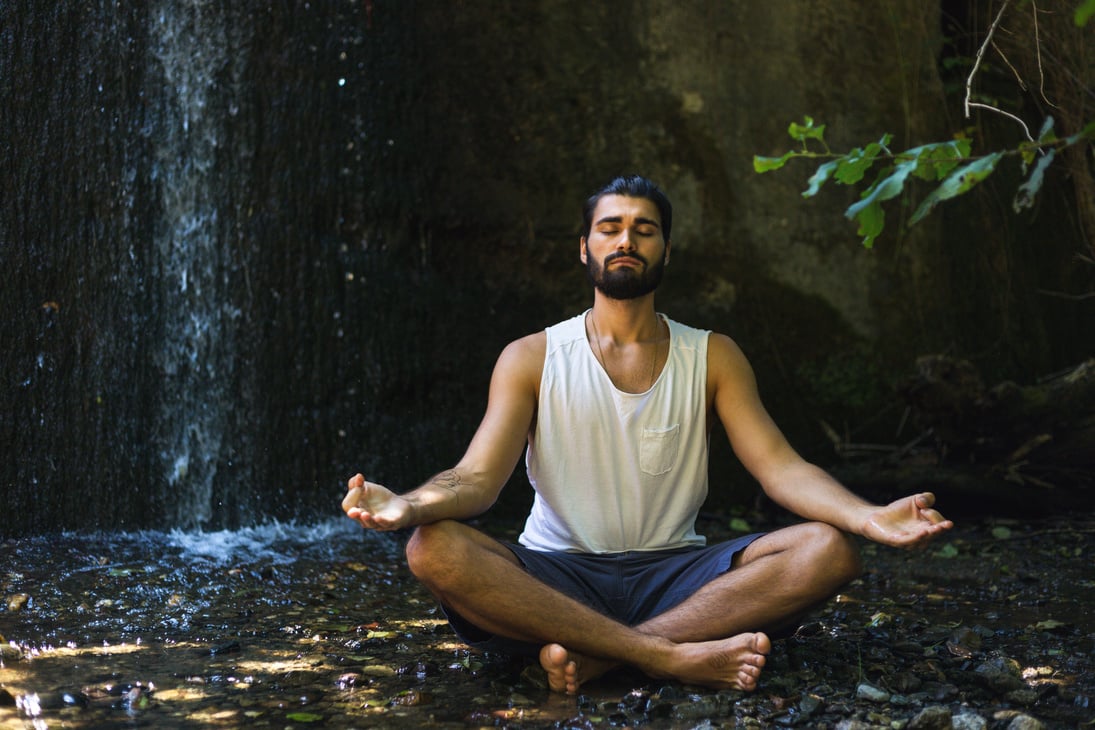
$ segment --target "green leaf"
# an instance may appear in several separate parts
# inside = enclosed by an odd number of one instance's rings
[[[862,245],[866,248],[870,249],[883,228],[885,215],[880,203],[875,202],[858,210],[855,217],[859,222],[858,234],[863,236]]]
[[[755,155],[753,159],[754,170],[758,173],[762,173],[779,169],[792,157],[798,154],[792,150],[779,157],[767,157]]]
[[[816,139],[824,144],[824,137],[825,125],[815,126],[813,118],[805,115],[803,125],[793,122],[789,125],[788,132],[791,137],[796,140],[804,143],[808,139]]]
[[[947,543],[933,554],[937,557],[950,559],[959,556],[959,550],[952,543]]]
[[[747,521],[739,517],[733,517],[730,522],[730,529],[733,531],[746,533],[751,532],[751,528]]]
[[[308,723],[318,722],[325,719],[323,715],[307,712],[294,712],[286,714],[286,719],[293,722]]]
[[[879,143],[869,143],[865,149],[854,149],[840,159],[836,177],[841,184],[852,185],[861,180],[881,152],[888,152],[886,147],[892,135],[886,134]]]
[[[1013,203],[1013,210],[1018,213],[1025,209],[1032,207],[1034,200],[1043,183],[1045,171],[1055,158],[1056,151],[1051,149],[1039,159],[1027,180],[1017,190]]]
[[[988,177],[995,169],[996,165],[1003,156],[1004,152],[996,152],[966,165],[952,172],[942,184],[926,196],[908,223],[912,225],[921,220],[927,215],[941,202],[963,194]]]
[[[846,217],[851,218],[857,217],[862,209],[897,196],[902,190],[906,179],[915,169],[918,163],[915,158],[906,160],[882,172],[874,184],[863,193],[860,201],[850,206],[845,213]]]
[[[963,136],[947,142],[928,144],[909,150],[901,156],[908,155],[916,159],[917,163],[914,173],[918,178],[931,182],[943,179],[959,164],[960,160],[968,156],[970,149],[970,141]]]
[[[839,160],[831,160],[821,165],[809,180],[809,188],[802,193],[802,197],[812,197],[819,191],[821,186],[829,179],[837,168],[840,162]]]
[[[1076,27],[1084,27],[1095,14],[1095,0],[1083,0],[1077,7],[1075,11],[1074,20]]]
[[[994,526],[991,532],[994,538],[1001,540],[1008,539],[1012,535],[1010,528],[1001,525],[1001,526]]]

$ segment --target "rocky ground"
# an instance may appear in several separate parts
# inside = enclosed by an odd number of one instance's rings
[[[916,728],[1095,728],[1095,573],[1092,563],[1095,522],[1085,517],[1027,522],[965,522],[925,552],[906,552],[865,545],[867,573],[805,622],[793,637],[777,640],[759,689],[751,694],[702,690],[622,672],[586,686],[577,698],[550,694],[537,667],[476,653],[457,643],[431,599],[410,579],[400,559],[398,541],[364,535],[341,524],[207,535],[158,534],[57,537],[0,543],[0,728],[196,727],[325,727],[720,728],[741,727]],[[701,527],[713,538],[731,534],[729,516],[708,516]],[[492,525],[498,535],[513,535],[513,525]],[[753,515],[749,528],[772,528]]]

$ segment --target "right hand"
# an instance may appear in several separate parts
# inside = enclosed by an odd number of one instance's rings
[[[348,492],[342,503],[342,508],[348,517],[360,523],[364,528],[385,531],[397,530],[411,525],[414,509],[407,500],[378,484],[367,482],[360,473],[353,476],[348,482]]]

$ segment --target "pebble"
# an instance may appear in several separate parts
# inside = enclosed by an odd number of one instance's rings
[[[5,661],[17,661],[23,659],[23,653],[18,647],[10,644],[0,644],[0,660]]]
[[[985,730],[988,724],[987,720],[978,714],[969,712],[954,715],[951,720],[953,730]]]
[[[26,606],[29,599],[29,595],[24,593],[19,593],[9,596],[7,603],[7,610],[11,612],[16,612],[21,610]]]
[[[856,690],[856,698],[863,699],[873,702],[880,703],[884,703],[889,701],[891,696],[890,693],[866,683],[860,683]]]
[[[951,730],[952,726],[952,713],[948,707],[936,705],[934,706],[926,707],[910,720],[907,726],[908,730]]]
[[[974,671],[974,675],[978,682],[991,691],[1001,694],[1024,688],[1020,665],[1015,660],[1001,656],[995,656],[980,664]]]
[[[1025,687],[1007,693],[1006,698],[1009,702],[1027,707],[1033,706],[1040,697],[1040,693],[1036,690]]]
[[[1028,715],[1020,714],[1012,719],[1007,726],[1007,730],[1044,730],[1045,726],[1041,721]]]

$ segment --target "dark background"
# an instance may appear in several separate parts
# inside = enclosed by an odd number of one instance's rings
[[[788,150],[787,124],[809,114],[825,125],[832,149],[847,150],[893,132],[896,150],[968,131],[977,152],[1018,145],[1020,125],[988,111],[962,118],[966,76],[997,8],[989,2],[724,0],[529,1],[152,2],[29,2],[0,6],[0,537],[64,529],[215,528],[335,514],[346,478],[356,470],[402,491],[458,459],[483,411],[491,366],[505,342],[578,312],[592,301],[576,256],[580,203],[594,188],[620,172],[641,172],[660,182],[675,202],[674,257],[658,306],[673,318],[733,335],[753,362],[768,406],[800,451],[826,465],[835,457],[823,423],[850,440],[893,444],[914,438],[894,389],[922,353],[968,358],[988,381],[1032,382],[1095,355],[1090,152],[1086,145],[1052,167],[1034,209],[1017,214],[1010,208],[1020,169],[1010,160],[984,185],[907,230],[915,196],[890,201],[885,234],[867,251],[842,213],[858,193],[836,186],[807,201],[800,195],[814,166],[802,163],[759,177],[751,156]],[[1021,116],[1035,133],[1048,113],[1068,135],[1092,117],[1090,29],[1075,29],[1069,2],[1010,10],[975,82],[978,98]],[[713,504],[748,502],[756,490],[714,436]],[[519,472],[499,508],[516,513],[530,498]]]

